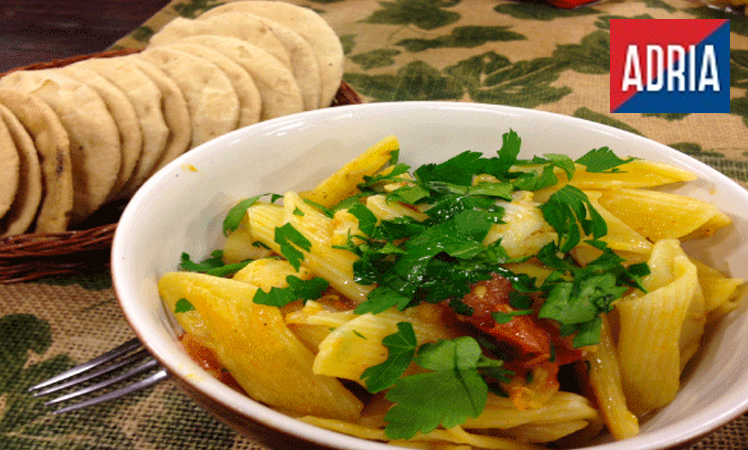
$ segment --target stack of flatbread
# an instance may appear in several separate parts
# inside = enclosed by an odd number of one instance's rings
[[[153,35],[147,48],[137,53],[105,58],[90,58],[61,67],[33,70],[17,70],[0,78],[0,237],[28,232],[53,233],[68,230],[108,203],[128,198],[156,171],[186,151],[225,133],[265,120],[331,105],[342,81],[344,55],[339,38],[323,18],[310,9],[279,1],[250,0],[223,4],[194,19],[177,18]]]

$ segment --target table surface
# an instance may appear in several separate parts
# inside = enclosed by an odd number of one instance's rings
[[[346,54],[345,79],[367,102],[410,100],[444,100],[485,102],[539,109],[588,119],[635,132],[689,154],[727,174],[743,186],[748,186],[748,23],[745,16],[726,13],[689,0],[640,0],[599,2],[574,10],[561,10],[541,3],[465,0],[388,0],[293,0],[318,11],[341,37]],[[267,447],[235,432],[201,409],[169,379],[150,390],[80,412],[57,416],[24,391],[31,384],[93,356],[134,336],[118,310],[107,266],[91,272],[0,286],[0,449],[109,448],[152,449],[258,449]],[[732,112],[728,114],[609,114],[609,22],[611,18],[731,18],[732,78],[731,82]],[[36,0],[0,0],[0,72],[19,66],[112,48],[144,48],[150,35],[176,16],[193,17],[222,2],[211,0]],[[741,416],[720,429],[685,446],[692,449],[748,449],[748,416]]]

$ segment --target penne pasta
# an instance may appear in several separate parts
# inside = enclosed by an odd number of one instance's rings
[[[553,153],[530,160],[517,160],[518,137],[508,132],[497,158],[466,151],[445,162],[411,169],[393,159],[399,152],[398,139],[388,136],[307,192],[288,191],[272,203],[255,201],[223,245],[223,262],[247,265],[226,277],[182,272],[167,273],[159,281],[160,296],[186,332],[185,346],[208,349],[250,397],[320,427],[353,436],[405,447],[439,450],[505,449],[528,450],[585,445],[605,427],[616,441],[638,435],[640,417],[670,403],[678,393],[684,368],[697,354],[708,323],[736,308],[745,285],[742,279],[732,278],[685,254],[680,241],[707,237],[730,224],[730,218],[709,203],[652,189],[695,179],[692,173],[660,163],[616,158],[605,149],[594,150],[576,161]],[[574,374],[576,386],[562,376]]]
[[[642,414],[667,404],[675,397],[680,385],[680,375],[683,364],[680,344],[683,331],[693,301],[701,295],[695,266],[682,251],[677,240],[667,239],[655,244],[649,263],[652,272],[643,282],[649,293],[642,295],[633,295],[620,301],[616,307],[619,317],[619,330],[618,353],[624,391],[629,407],[635,414]]]
[[[654,242],[663,239],[673,239],[703,237],[713,235],[717,230],[730,224],[731,220],[727,216],[712,205],[702,201],[679,195],[655,191],[636,189],[613,189],[602,191],[598,201],[605,208],[635,231]]]
[[[159,293],[173,312],[179,299],[186,299],[198,313],[211,337],[209,341],[201,343],[212,350],[245,391],[254,398],[265,403],[300,415],[311,414],[327,417],[352,420],[357,419],[364,405],[336,379],[312,374],[313,355],[286,326],[277,308],[254,303],[252,299],[258,289],[254,286],[233,280],[193,273],[175,272],[163,276],[159,282]],[[276,376],[278,366],[283,367],[283,377]],[[179,322],[183,326],[189,327],[191,322]]]
[[[608,317],[604,317],[602,324],[601,341],[596,350],[587,355],[586,360],[589,365],[589,374],[590,384],[592,388],[602,416],[608,429],[615,439],[625,439],[637,435],[639,430],[639,420],[628,408],[623,390],[614,337],[610,326]]]
[[[744,285],[745,281],[743,279],[727,277],[715,269],[697,260],[691,258],[697,269],[699,283],[702,289],[708,321],[713,321],[737,307],[737,300],[740,293],[740,287]]]
[[[310,191],[301,193],[301,196],[305,199],[323,206],[329,208],[355,193],[357,189],[357,185],[363,181],[364,177],[373,175],[378,171],[392,158],[392,154],[399,151],[399,143],[396,137],[392,136],[384,139],[350,162]]]

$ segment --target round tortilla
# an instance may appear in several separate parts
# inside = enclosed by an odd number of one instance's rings
[[[10,73],[0,80],[0,86],[14,88],[37,96],[47,103],[55,111],[67,133],[70,140],[70,154],[73,170],[74,198],[72,223],[84,220],[105,203],[115,183],[120,169],[122,157],[117,127],[103,100],[93,89],[54,70],[23,70]]]
[[[336,33],[324,19],[311,9],[282,1],[266,0],[268,1],[241,1],[226,3],[208,11],[202,15],[216,15],[227,12],[243,12],[267,18],[293,30],[304,38],[311,46],[317,58],[322,84],[320,98],[320,107],[330,106],[340,86],[342,80],[344,61],[344,54],[341,42]]]
[[[58,69],[64,74],[94,89],[102,98],[114,120],[118,130],[122,155],[122,164],[113,188],[109,195],[108,200],[114,199],[132,175],[142,152],[143,144],[143,137],[134,107],[125,94],[112,83],[98,73],[83,66],[74,64]]]
[[[42,173],[43,197],[37,216],[34,231],[40,233],[59,233],[67,229],[73,206],[73,183],[72,166],[69,153],[69,138],[59,118],[50,106],[36,96],[9,89],[0,88],[0,103],[7,107],[22,124],[33,140],[37,153]]]
[[[185,97],[190,113],[192,128],[192,140],[190,146],[195,147],[214,138],[235,130],[238,122],[239,114],[239,102],[238,97],[227,75],[216,65],[204,59],[166,47],[161,46],[148,49],[134,56],[150,62],[157,66],[173,79]]]
[[[162,113],[169,132],[165,149],[152,170],[149,176],[186,151],[189,147],[192,135],[189,111],[186,101],[181,91],[174,81],[170,78],[160,69],[147,61],[134,57],[125,58],[152,80],[161,91],[162,95]],[[128,191],[130,195],[139,188],[139,184],[133,183]]]
[[[258,47],[236,38],[211,35],[201,35],[185,38],[182,42],[208,46],[218,51],[231,59],[247,70],[258,88],[262,101],[261,120],[266,120],[303,111],[303,102],[298,84],[290,71],[264,50]]]
[[[270,28],[285,48],[290,58],[291,70],[300,88],[304,103],[304,110],[310,110],[319,108],[321,89],[321,79],[317,59],[311,46],[303,37],[293,30],[267,18],[239,12],[220,12],[212,14],[206,13],[196,19],[205,20],[221,15],[240,15],[251,16],[254,20],[258,20]]]
[[[0,181],[0,212],[0,218],[4,217],[11,207],[18,191],[19,185],[20,160],[19,153],[8,129],[4,122],[0,120]]]
[[[149,48],[155,47],[175,42],[187,37],[205,34],[234,37],[261,47],[276,58],[286,67],[291,68],[290,58],[285,48],[270,28],[261,21],[237,14],[200,20],[189,19],[181,17],[175,18],[152,36],[149,41]]]
[[[239,118],[237,127],[239,128],[254,124],[260,120],[261,104],[261,100],[259,92],[252,78],[246,70],[228,57],[209,47],[195,44],[185,43],[178,41],[166,47],[185,52],[207,60],[216,65],[225,72],[235,89],[240,103]]]
[[[137,163],[132,175],[126,184],[126,188],[132,185],[139,186],[145,181],[156,165],[166,147],[169,131],[162,112],[162,92],[152,79],[131,63],[124,57],[100,58],[94,58],[75,63],[99,73],[116,86],[126,95],[135,109],[136,114],[143,138],[143,146],[140,158]]]
[[[31,137],[19,120],[8,108],[0,103],[0,121],[5,123],[18,151],[20,163],[19,170],[18,190],[10,210],[0,221],[0,236],[5,236],[21,234],[27,231],[32,224],[40,205],[42,197],[42,175],[36,148]]]

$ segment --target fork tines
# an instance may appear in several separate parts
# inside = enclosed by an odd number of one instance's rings
[[[119,346],[82,364],[29,388],[29,392],[33,392],[36,398],[83,385],[80,389],[65,394],[45,403],[45,405],[57,404],[101,390],[119,383],[122,386],[105,393],[59,409],[53,412],[59,414],[80,409],[125,395],[153,385],[166,378],[167,374],[166,370],[160,367],[157,361],[149,355],[137,338],[133,338]],[[138,375],[160,368],[148,377],[124,384]],[[94,383],[94,381],[110,373],[110,377]]]

